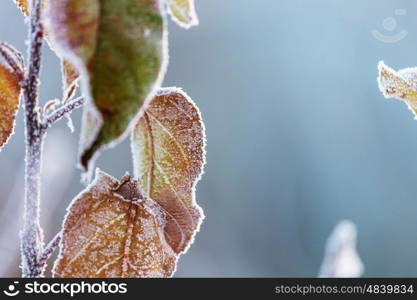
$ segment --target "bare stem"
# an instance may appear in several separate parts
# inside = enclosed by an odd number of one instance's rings
[[[61,232],[59,232],[48,244],[44,249],[42,254],[39,259],[38,264],[38,268],[42,270],[40,275],[42,275],[45,268],[48,260],[58,246],[61,240]]]
[[[84,97],[81,97],[71,100],[64,105],[53,112],[46,117],[46,118],[42,123],[41,129],[44,131],[48,129],[51,125],[65,117],[71,114],[72,111],[81,107],[82,107],[85,101]]]
[[[43,251],[43,234],[40,225],[40,183],[41,161],[42,147],[44,134],[41,128],[38,111],[39,91],[39,77],[41,62],[41,50],[43,42],[43,29],[41,21],[41,6],[42,0],[32,0],[30,4],[31,10],[30,18],[29,41],[29,57],[28,70],[23,85],[23,93],[25,113],[25,119],[26,129],[25,133],[26,143],[25,168],[25,183],[24,222],[21,234],[22,277],[37,277],[41,275],[43,269],[39,267],[39,260]]]
[[[30,16],[28,69],[26,73],[21,75],[25,78],[22,85],[25,111],[25,123],[26,127],[25,134],[26,143],[25,164],[25,194],[23,228],[21,232],[21,245],[22,277],[28,277],[33,278],[42,276],[48,259],[57,247],[62,236],[59,233],[44,249],[43,234],[40,224],[40,188],[42,149],[45,132],[52,124],[68,115],[74,110],[82,106],[85,100],[81,97],[70,101],[63,106],[52,113],[42,122],[39,115],[39,78],[42,54],[41,51],[43,43],[43,28],[41,20],[41,14],[42,0],[30,0]],[[18,71],[23,72],[24,67],[18,52],[16,53],[6,45],[3,49],[6,49],[1,55],[6,57],[10,66]],[[16,57],[15,61],[12,56],[7,56],[9,52]]]

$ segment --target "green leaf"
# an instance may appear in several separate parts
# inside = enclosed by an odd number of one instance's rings
[[[204,126],[198,109],[192,100],[180,89],[170,88],[162,89],[150,103],[137,123],[132,135],[132,149],[135,175],[142,187],[144,194],[158,203],[167,214],[167,222],[164,230],[167,241],[175,253],[183,253],[188,248],[200,226],[203,218],[202,210],[195,201],[195,187],[201,176],[205,162],[205,135]]]
[[[54,43],[58,45],[57,49],[76,66],[82,76],[83,93],[92,105],[88,108],[90,114],[95,114],[94,118],[98,119],[98,130],[89,131],[84,133],[86,144],[81,144],[81,164],[85,169],[89,169],[89,165],[100,149],[106,146],[113,145],[125,136],[132,123],[137,117],[141,107],[152,98],[156,88],[160,86],[166,67],[166,52],[167,40],[165,20],[160,10],[159,1],[155,0],[93,0],[89,1],[75,0],[50,1],[48,11],[49,27]]]

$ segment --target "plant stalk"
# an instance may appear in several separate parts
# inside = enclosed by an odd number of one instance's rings
[[[41,50],[43,42],[43,29],[41,21],[41,0],[31,0],[30,7],[29,47],[28,70],[23,83],[23,94],[25,113],[25,123],[26,127],[25,134],[26,143],[25,162],[25,178],[24,211],[23,228],[21,234],[21,241],[22,277],[27,277],[32,278],[41,276],[44,268],[39,263],[43,250],[43,235],[40,223],[40,182],[42,151],[44,132],[41,128],[40,118],[38,110],[39,92],[39,76],[41,64]]]

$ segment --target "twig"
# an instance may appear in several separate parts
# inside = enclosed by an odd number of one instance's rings
[[[0,42],[2,46],[15,55],[19,63],[22,67],[25,65],[23,55],[18,51],[12,46],[7,43],[3,42]]]
[[[22,84],[25,113],[25,122],[26,128],[25,133],[26,143],[25,166],[25,192],[23,228],[21,232],[21,243],[22,277],[28,277],[32,278],[42,276],[46,265],[47,260],[54,250],[59,242],[60,236],[57,236],[44,250],[43,233],[40,224],[40,181],[42,152],[43,140],[47,129],[55,122],[68,115],[75,109],[81,106],[85,101],[81,98],[76,99],[68,103],[51,114],[47,118],[43,123],[40,119],[39,108],[39,78],[42,54],[41,52],[43,41],[43,26],[41,20],[41,16],[42,0],[30,0],[30,7],[29,51],[28,68]],[[19,55],[17,55],[17,61],[19,62]],[[9,49],[12,54],[14,52]]]
[[[48,129],[51,125],[65,117],[69,115],[72,111],[81,107],[82,107],[85,101],[84,97],[79,97],[68,102],[64,105],[48,115],[44,121],[42,123],[41,127],[42,131],[44,131]]]
[[[43,139],[44,135],[40,125],[38,110],[39,82],[39,76],[41,64],[41,50],[43,42],[43,28],[41,22],[41,12],[42,0],[31,0],[30,5],[29,53],[28,71],[23,84],[23,92],[25,112],[25,120],[26,128],[25,133],[26,143],[25,166],[25,192],[23,228],[21,234],[22,277],[38,277],[42,272],[42,268],[39,267],[39,258],[42,254],[43,250],[43,236],[39,221],[40,217],[40,182],[41,158]]]
[[[19,52],[9,45],[3,42],[0,42],[0,55],[7,63],[13,70],[21,81],[24,79],[24,64],[21,56]]]
[[[55,236],[48,244],[44,249],[42,255],[39,257],[38,262],[38,267],[41,271],[42,270],[40,275],[42,275],[45,268],[47,262],[50,257],[56,249],[58,246],[61,240],[61,232],[60,232],[55,235]]]

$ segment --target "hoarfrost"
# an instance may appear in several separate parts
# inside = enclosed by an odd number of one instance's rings
[[[64,222],[63,239],[60,251],[60,256],[54,269],[54,277],[170,277],[174,271],[177,257],[167,245],[162,232],[162,226],[159,222],[160,218],[160,209],[152,204],[152,200],[144,198],[141,193],[137,181],[126,177],[120,182],[98,170],[94,182],[79,195],[69,207],[68,214]],[[152,211],[149,207],[153,207]]]
[[[416,117],[417,113],[417,68],[408,68],[401,70],[397,72],[387,66],[381,61],[378,66],[379,75],[378,78],[379,89],[383,94],[386,98],[394,98],[405,102],[410,110],[411,110]]]
[[[193,241],[195,235],[199,228],[204,217],[201,208],[195,203],[195,187],[201,176],[205,162],[205,132],[200,113],[193,101],[179,88],[165,88],[158,91],[157,96],[151,101],[136,125],[132,137],[132,149],[135,174],[141,184],[145,194],[161,206],[166,217],[166,224],[164,228],[166,239],[173,251],[180,254],[185,252]]]

